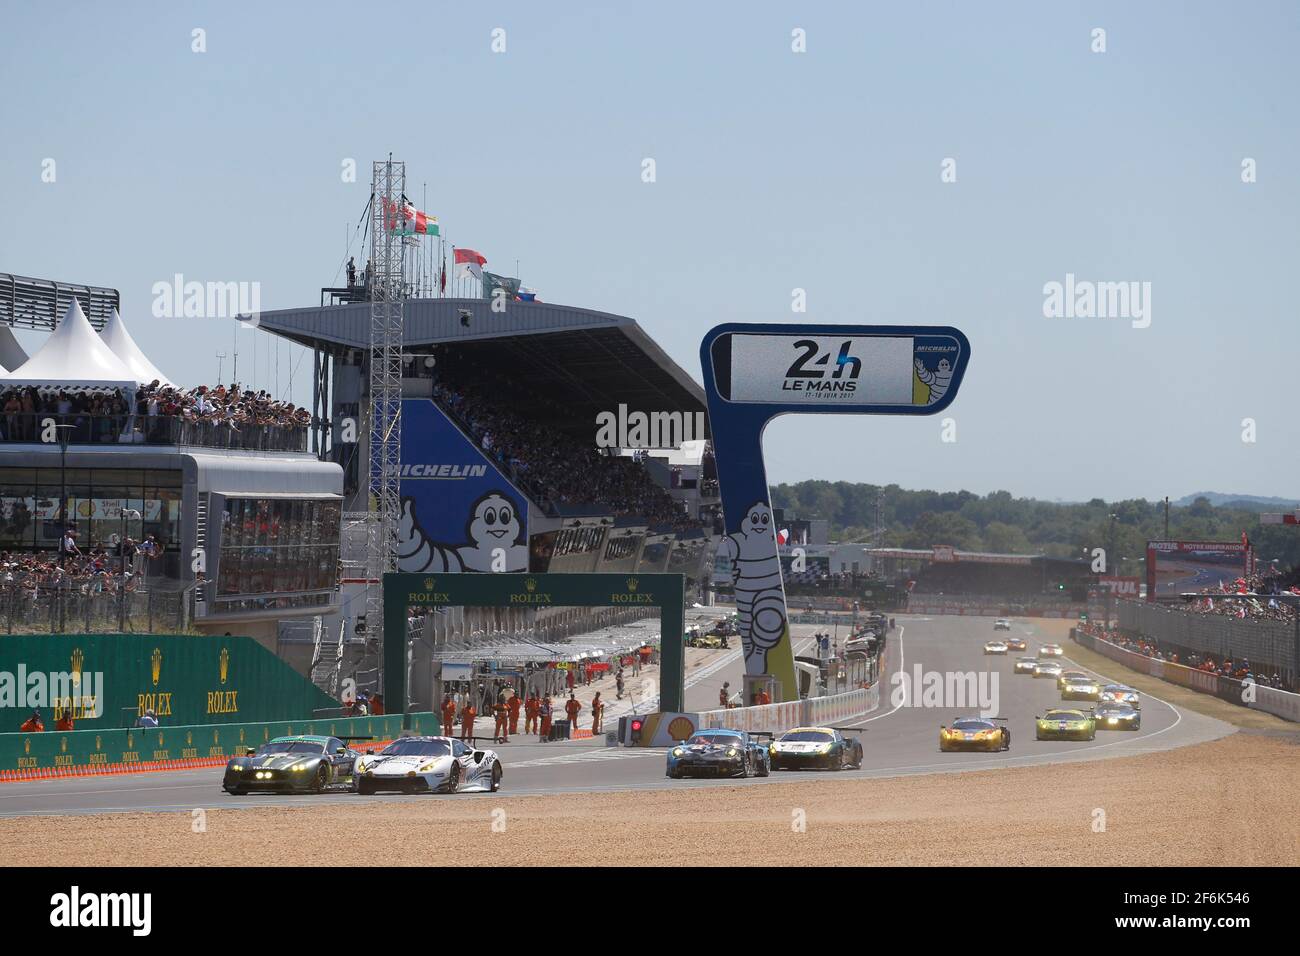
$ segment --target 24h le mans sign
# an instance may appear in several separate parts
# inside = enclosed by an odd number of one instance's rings
[[[787,413],[832,414],[931,415],[946,409],[956,397],[971,352],[968,340],[958,329],[948,327],[724,324],[711,330],[702,341],[700,354],[727,531],[726,546],[734,583],[747,675],[770,675],[779,681],[784,701],[798,699],[781,567],[760,438],[769,420]]]

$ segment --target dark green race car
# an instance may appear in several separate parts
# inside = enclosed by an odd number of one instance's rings
[[[278,737],[229,761],[223,778],[223,790],[234,795],[256,792],[320,793],[333,788],[352,788],[354,764],[359,754],[345,744],[345,740],[367,738],[346,738],[303,735]]]
[[[771,743],[769,749],[771,770],[818,769],[842,770],[847,768],[860,769],[863,761],[863,747],[858,739],[846,737],[844,731],[861,733],[861,728],[797,727],[787,732]]]

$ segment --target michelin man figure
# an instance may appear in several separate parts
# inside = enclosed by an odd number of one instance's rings
[[[528,547],[517,542],[522,528],[514,503],[496,491],[483,495],[475,504],[467,522],[468,544],[450,546],[433,542],[420,525],[416,513],[415,501],[409,497],[402,499],[402,513],[399,528],[398,566],[401,571],[420,573],[424,572],[497,571],[516,572],[528,569]]]
[[[786,609],[782,584],[781,569],[772,522],[771,509],[765,501],[759,500],[750,507],[741,522],[740,531],[725,538],[732,575],[747,674],[768,673],[767,653],[779,643],[786,629]]]
[[[940,359],[936,369],[932,372],[926,368],[919,356],[914,361],[917,378],[929,388],[929,395],[928,404],[934,404],[944,397],[952,379],[953,370],[951,364],[947,358]]]

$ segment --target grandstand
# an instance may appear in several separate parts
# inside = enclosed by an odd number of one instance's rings
[[[706,448],[690,452],[678,443],[652,449],[596,448],[597,415],[618,409],[687,419],[705,413],[703,390],[631,318],[550,303],[511,302],[503,313],[481,298],[412,298],[403,303],[400,569],[427,573],[485,571],[683,573],[691,600],[703,597],[714,552],[718,503],[716,472]],[[374,660],[361,649],[366,629],[361,595],[373,580],[364,564],[368,534],[367,435],[361,421],[368,406],[368,304],[363,297],[322,295],[331,304],[260,314],[259,328],[313,350],[311,450],[321,461],[337,463],[344,473],[343,594],[339,615],[327,618],[325,629],[358,646],[344,649],[345,669],[370,677]],[[510,627],[524,633],[546,628],[559,610],[539,610]],[[461,643],[439,648],[439,656],[454,647],[459,658],[474,652]],[[300,646],[316,639],[299,631]],[[306,646],[285,653],[307,656]]]
[[[887,578],[894,579],[905,576],[915,582],[911,590],[914,595],[930,594],[1017,597],[1023,598],[1046,597],[1080,602],[1086,600],[1091,581],[1089,562],[1083,559],[1057,558],[1042,554],[1027,555],[961,551],[945,545],[937,545],[929,549],[879,548],[869,550],[873,568]]]

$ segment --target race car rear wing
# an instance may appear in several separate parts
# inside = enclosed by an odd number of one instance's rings
[[[866,728],[858,727],[833,727],[832,725],[829,729],[841,732],[853,732],[860,733],[865,732]]]

